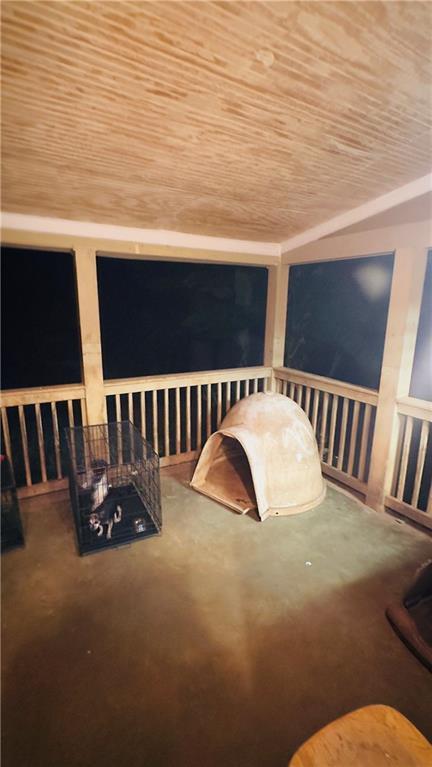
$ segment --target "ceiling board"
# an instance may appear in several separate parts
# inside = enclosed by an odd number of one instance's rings
[[[2,4],[3,104],[3,208],[10,211],[88,221],[259,240],[283,240],[429,172],[431,161],[431,120],[432,4],[425,2],[80,2],[9,1]]]

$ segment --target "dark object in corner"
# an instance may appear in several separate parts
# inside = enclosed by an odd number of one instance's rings
[[[16,488],[9,460],[5,455],[0,455],[1,467],[1,552],[25,545]]]
[[[432,671],[432,560],[425,563],[419,570],[411,587],[406,594],[401,603],[391,604],[386,611],[387,617],[398,635],[407,646],[430,671]]]

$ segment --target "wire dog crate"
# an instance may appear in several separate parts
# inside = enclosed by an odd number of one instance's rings
[[[124,421],[91,426],[66,428],[68,452],[70,498],[73,510],[79,551],[81,555],[119,546],[161,533],[162,524],[160,489],[159,456],[130,421]]]
[[[24,539],[16,488],[10,463],[6,455],[0,455],[1,465],[1,552],[24,545]]]

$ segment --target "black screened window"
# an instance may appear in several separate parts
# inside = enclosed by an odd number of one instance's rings
[[[104,375],[108,379],[213,369],[261,365],[263,361],[267,283],[267,270],[263,268],[121,259],[98,257],[97,265]]]
[[[375,388],[379,385],[393,265],[393,254],[364,258],[299,265],[290,268],[286,335],[285,366],[367,387]]]
[[[412,376],[410,394],[411,396],[430,401],[432,400],[432,251],[429,251],[425,278],[416,344]]]
[[[6,389],[76,383],[81,381],[80,347],[75,277],[74,257],[71,253],[4,247],[1,254],[2,342],[2,388]]]

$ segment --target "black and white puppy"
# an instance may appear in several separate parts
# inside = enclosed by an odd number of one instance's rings
[[[89,517],[89,529],[96,532],[99,538],[103,535],[106,527],[106,536],[107,540],[111,539],[113,525],[119,523],[122,517],[122,508],[118,503],[114,489],[108,484],[107,469],[107,463],[103,460],[96,460],[91,463],[92,473],[90,482],[85,485],[90,492],[91,504],[91,513]]]

